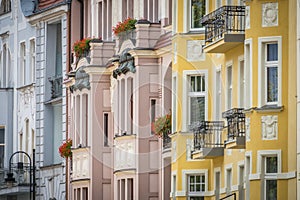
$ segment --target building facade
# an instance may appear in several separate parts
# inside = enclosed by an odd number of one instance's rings
[[[168,198],[170,190],[170,166],[166,166],[170,158],[170,153],[164,156],[166,169],[162,163],[162,148],[163,142],[151,133],[151,123],[159,116],[168,113],[171,106],[171,37],[172,1],[113,1],[73,1],[71,6],[72,12],[72,29],[71,44],[88,37],[89,43],[88,51],[79,56],[74,52],[74,58],[68,75],[69,79],[65,82],[68,89],[69,136],[73,140],[72,163],[69,194],[71,199],[86,199],[90,198],[111,199],[163,199]],[[137,20],[134,30],[124,32],[117,35],[112,31],[119,21],[124,21],[129,17]]]
[[[23,199],[29,197],[29,160],[25,157],[17,155],[10,160],[13,153],[17,151],[25,151],[28,155],[32,157],[35,146],[35,56],[35,29],[26,21],[21,9],[20,1],[2,0],[0,6],[0,47],[1,45],[0,61],[1,105],[3,112],[0,123],[1,139],[0,151],[1,156],[0,167],[1,174],[0,199]],[[5,181],[6,176],[8,172],[12,172],[16,179],[16,183],[14,183],[13,187],[9,187]],[[22,162],[22,166],[15,167],[17,161]]]
[[[173,38],[174,54],[173,75],[178,101],[172,106],[174,121],[172,140],[172,193],[173,199],[217,199],[235,195],[240,199],[296,199],[296,130],[295,121],[287,119],[295,119],[296,115],[294,94],[296,93],[295,72],[295,56],[296,47],[293,41],[296,36],[291,24],[296,24],[296,16],[287,14],[294,12],[295,2],[278,1],[273,2],[256,1],[176,1],[175,7],[178,14],[173,27],[177,33]]]

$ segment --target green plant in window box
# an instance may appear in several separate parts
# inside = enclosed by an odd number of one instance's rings
[[[166,114],[165,116],[159,117],[151,124],[152,128],[152,133],[153,131],[155,135],[161,138],[171,133],[171,114]]]

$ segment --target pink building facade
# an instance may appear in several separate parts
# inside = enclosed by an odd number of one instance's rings
[[[172,74],[171,35],[172,1],[127,1],[118,1],[104,0],[100,1],[72,1],[71,8],[71,30],[70,43],[86,37],[94,38],[90,43],[90,49],[84,56],[78,57],[74,56],[65,84],[68,89],[68,136],[73,140],[72,159],[68,166],[69,182],[68,191],[69,199],[113,199],[120,200],[143,199],[167,199],[170,195],[170,146],[151,132],[151,124],[156,118],[170,112],[171,104],[171,80]],[[117,36],[112,33],[112,26],[129,17],[138,19],[134,30],[122,33]]]

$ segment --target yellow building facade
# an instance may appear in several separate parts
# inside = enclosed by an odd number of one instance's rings
[[[173,49],[173,68],[172,83],[173,92],[172,109],[173,123],[172,146],[171,199],[188,199],[193,200],[230,198],[245,199],[296,199],[296,96],[296,14],[296,1],[279,0],[275,1],[253,0],[244,1],[206,0],[174,0],[173,35],[172,41]]]

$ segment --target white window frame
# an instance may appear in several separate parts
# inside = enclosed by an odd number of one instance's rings
[[[266,198],[266,181],[269,180],[277,180],[278,178],[278,174],[281,174],[282,170],[282,165],[281,150],[262,150],[257,152],[258,156],[257,157],[258,160],[257,165],[257,170],[259,174],[262,174],[262,177],[263,185],[261,189],[262,191],[262,198],[265,200]],[[277,173],[266,173],[266,157],[277,157]],[[263,165],[265,166],[262,166]]]
[[[183,16],[184,28],[183,32],[194,31],[204,31],[205,29],[204,27],[200,28],[191,28],[191,0],[185,0],[184,3],[184,14]],[[206,11],[205,15],[209,13],[209,0],[205,0]]]
[[[178,83],[177,72],[173,72],[172,77],[172,112],[171,110],[172,114],[172,133],[176,132],[177,128],[176,126],[177,124],[177,106],[178,98],[177,100]]]
[[[282,106],[282,77],[282,37],[280,36],[276,36],[272,37],[262,37],[258,38],[258,85],[262,87],[258,87],[258,107],[261,107],[265,105],[273,105]],[[266,44],[270,44],[268,43],[277,43],[278,47],[278,54],[277,71],[278,76],[277,82],[278,80],[278,97],[277,102],[267,102],[267,95],[266,86],[267,88],[266,81],[266,75],[267,75],[265,71],[266,67],[265,68],[266,54]]]
[[[189,131],[190,120],[189,113],[190,115],[189,106],[189,77],[195,75],[195,76],[200,75],[204,75],[205,77],[205,93],[204,91],[202,95],[205,97],[205,119],[203,120],[207,120],[208,116],[208,70],[184,70],[183,73],[183,85],[182,102],[183,107],[182,120],[182,131],[186,132]]]
[[[238,57],[238,89],[238,98],[239,108],[244,108],[246,104],[246,86],[246,78],[245,67],[245,63],[244,56],[242,55]],[[243,66],[243,77],[241,77],[241,69]],[[243,94],[241,94],[241,89],[243,90]],[[244,63],[242,67],[241,62],[243,62]]]
[[[27,81],[27,73],[26,75],[27,71],[26,63],[27,65],[26,58],[26,43],[25,41],[21,41],[19,44],[20,52],[19,50],[20,60],[20,86],[26,85]]]
[[[193,194],[190,196],[207,196],[209,192],[208,191],[208,169],[193,169],[187,170],[189,169],[183,169],[182,172],[182,192],[188,195],[189,197],[189,192],[188,185],[189,181],[188,179],[189,175],[204,175],[205,177],[205,191],[203,192],[197,192],[197,194]]]
[[[233,61],[230,61],[226,63],[226,110],[228,110],[232,108],[233,94]],[[231,67],[231,82],[229,85],[228,74],[228,68]],[[230,106],[229,103],[229,94],[230,96]],[[230,91],[230,95],[229,93]]]
[[[228,192],[232,192],[233,188],[233,164],[231,163],[226,165],[224,171],[225,169],[225,186],[226,194],[228,194]],[[230,181],[231,185],[229,187],[228,184],[228,171],[231,171]]]
[[[244,49],[245,54],[244,57],[244,64],[245,82],[245,108],[248,109],[252,107],[252,68],[252,40],[251,38],[245,40]]]
[[[36,45],[35,38],[31,38],[30,41],[30,65],[31,75],[30,73],[31,77],[30,78],[31,82],[35,82],[35,77],[36,61]]]
[[[220,65],[215,67],[215,71],[214,92],[215,99],[214,97],[214,119],[217,120],[221,120],[222,116],[222,75],[221,70],[222,66]],[[221,83],[217,83],[217,76],[218,72],[220,76],[220,82]],[[217,109],[217,105],[218,103],[220,107],[219,116],[218,115]],[[219,87],[221,88],[217,88],[217,84],[219,84]],[[219,89],[218,91],[216,90]],[[219,101],[221,102],[218,102]]]

